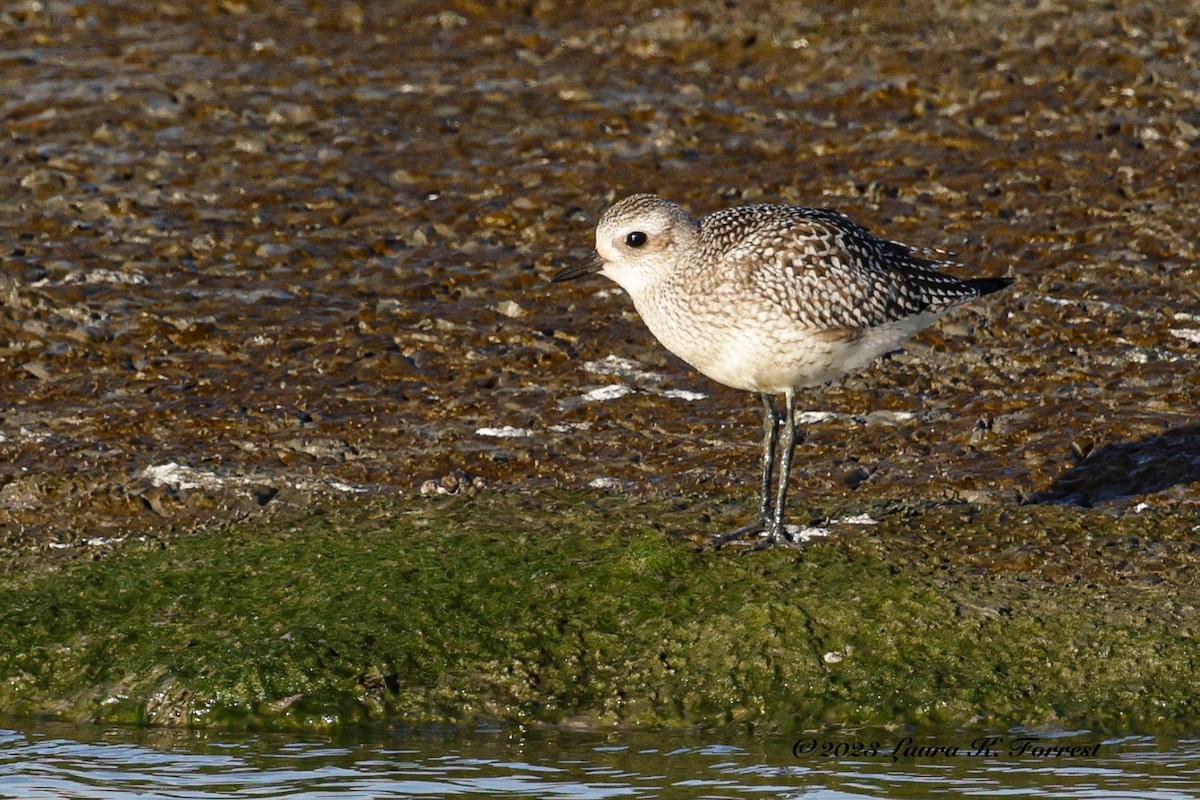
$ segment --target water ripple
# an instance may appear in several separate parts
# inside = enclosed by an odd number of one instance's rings
[[[1200,740],[1129,737],[1104,740],[1083,730],[1040,736],[1055,742],[1102,742],[1102,754],[1090,759],[939,758],[894,760],[888,756],[797,760],[789,741],[770,737],[728,737],[716,742],[685,734],[600,735],[545,733],[517,736],[501,732],[468,736],[417,736],[381,731],[342,740],[253,735],[242,738],[142,730],[82,728],[45,724],[0,729],[0,795],[7,798],[168,798],[172,800],[209,800],[213,798],[402,798],[486,796],[592,800],[621,797],[654,798],[814,798],[820,800],[909,797],[1140,798],[1166,800],[1189,799],[1200,782]],[[956,731],[915,737],[917,744],[940,745],[974,738]]]

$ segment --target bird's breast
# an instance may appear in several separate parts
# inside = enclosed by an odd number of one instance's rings
[[[769,309],[737,309],[712,298],[694,298],[692,303],[670,302],[648,298],[635,305],[651,333],[669,350],[708,377],[730,387],[748,391],[778,393],[792,387],[821,384],[839,374],[835,358],[842,345]]]

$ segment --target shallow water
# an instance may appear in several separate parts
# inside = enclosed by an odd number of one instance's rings
[[[0,728],[0,794],[16,798],[97,798],[335,797],[409,797],[478,796],[559,798],[662,797],[715,798],[770,797],[845,798],[971,796],[1188,799],[1200,790],[1200,739],[1138,736],[1109,737],[1083,731],[1057,733],[1004,731],[990,747],[995,755],[979,753],[981,732],[953,731],[915,733],[859,732],[808,735],[798,740],[770,737],[668,734],[481,733],[468,736],[377,733],[331,738],[259,734],[240,738],[134,729],[80,728],[50,723]],[[1036,746],[1097,747],[1098,753],[1074,758],[1009,754],[1027,737],[1037,737]],[[860,743],[864,747],[877,740],[877,756],[831,755]],[[960,754],[905,754],[905,747],[956,747]]]

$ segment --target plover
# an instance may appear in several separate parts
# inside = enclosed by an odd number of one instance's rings
[[[1004,289],[1013,279],[1005,277],[961,279],[937,271],[949,263],[942,252],[881,239],[838,211],[780,205],[750,205],[725,209],[697,220],[676,204],[652,194],[636,194],[615,204],[599,219],[594,253],[557,273],[552,280],[560,282],[599,272],[623,287],[649,330],[666,348],[708,377],[733,388],[758,393],[764,409],[761,496],[756,519],[733,532],[712,537],[714,545],[761,533],[761,546],[794,541],[784,522],[789,475],[796,439],[795,409],[797,389],[820,386],[895,349],[944,312],[967,301]],[[772,487],[777,464],[778,484]]]

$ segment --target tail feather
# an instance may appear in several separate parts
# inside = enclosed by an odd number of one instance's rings
[[[964,282],[973,288],[981,296],[986,295],[1003,290],[1013,283],[1014,278],[1008,277],[994,277],[992,278],[982,278],[965,280]]]

